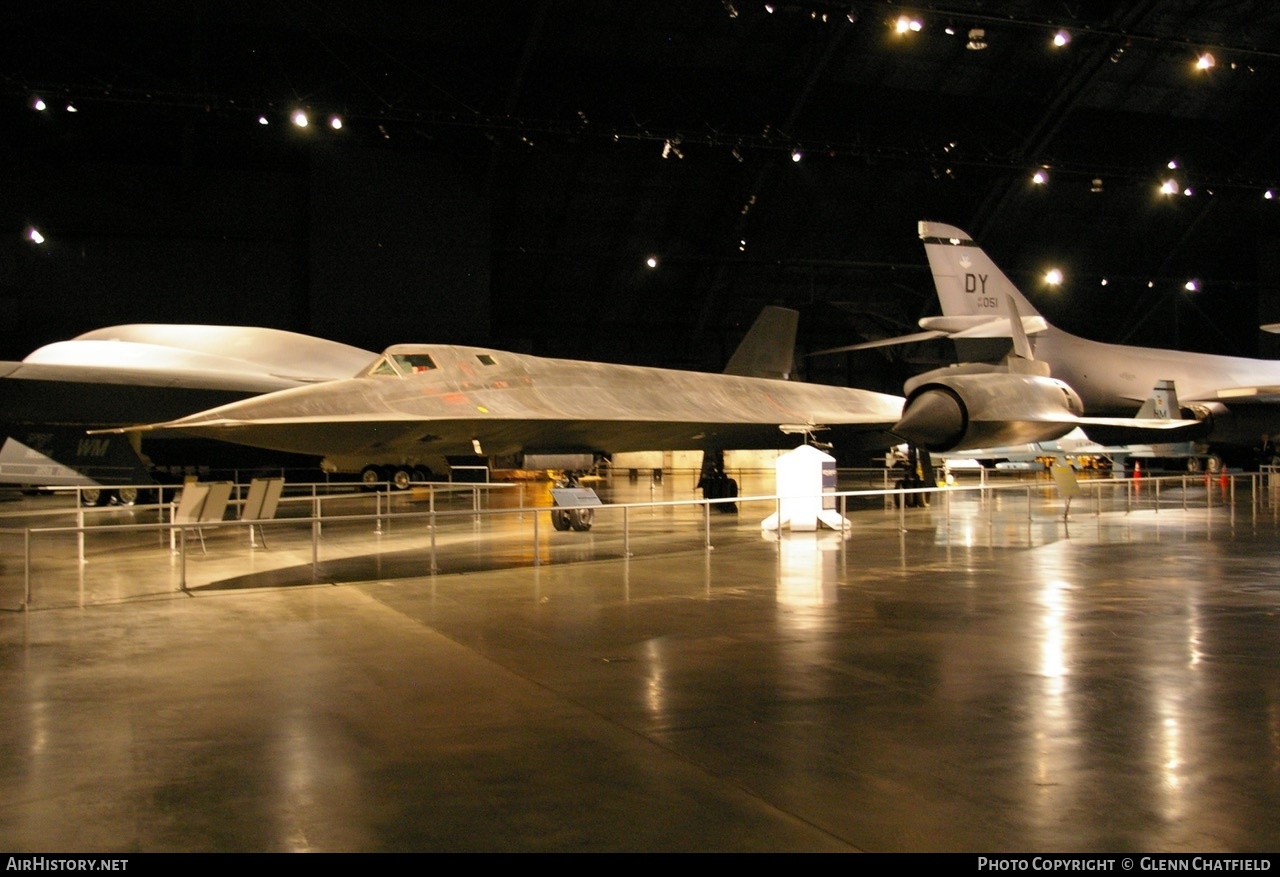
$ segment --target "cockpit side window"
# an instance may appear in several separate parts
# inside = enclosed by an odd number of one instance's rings
[[[477,354],[477,359],[482,365],[491,366],[496,364],[494,358],[489,354]]]
[[[428,354],[398,354],[394,355],[396,365],[401,372],[405,374],[421,373],[433,370],[437,367],[433,360]]]
[[[366,372],[371,376],[390,377],[403,377],[407,375],[431,371],[438,368],[430,355],[423,353],[394,353],[385,355]]]
[[[369,374],[371,375],[397,377],[398,373],[385,355],[370,369]]]

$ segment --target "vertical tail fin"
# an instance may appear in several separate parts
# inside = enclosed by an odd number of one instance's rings
[[[1151,394],[1137,413],[1137,418],[1160,419],[1181,419],[1181,411],[1176,394],[1175,382],[1171,380],[1159,380],[1153,389]]]
[[[738,347],[723,372],[732,375],[781,379],[789,379],[792,369],[799,315],[798,311],[769,305],[764,309]]]
[[[1039,313],[1008,278],[967,233],[955,227],[931,221],[921,221],[918,225],[918,234],[923,241],[943,313],[946,317],[965,316],[983,316],[1018,319],[1006,305],[1011,300],[1022,317],[1040,317]]]

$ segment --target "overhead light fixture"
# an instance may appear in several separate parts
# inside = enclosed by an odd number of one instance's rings
[[[260,126],[269,126],[269,121],[265,115],[260,115],[257,121]]]
[[[775,10],[774,5],[770,3],[766,3],[764,6],[766,13],[772,14]]]
[[[1054,46],[1059,48],[1065,46],[1070,40],[1070,36],[1068,32],[1060,30],[1061,31],[1056,32],[1052,40]]]
[[[330,127],[334,130],[341,130],[343,127],[343,122],[340,116],[335,115],[330,117],[329,122]]]
[[[1269,200],[1273,200],[1275,196],[1274,190],[1270,189],[1266,189],[1263,194],[1264,199]]]
[[[1188,186],[1188,187],[1184,188],[1182,192],[1184,196],[1188,197],[1193,196],[1194,192],[1192,188]]]
[[[39,245],[45,242],[44,236],[34,227],[29,227],[26,232],[26,238],[35,244]]]
[[[1178,163],[1176,159],[1171,159],[1166,165],[1168,169],[1173,170],[1178,168]]]
[[[1100,178],[1092,178],[1090,186],[1090,192],[1095,193],[1099,193],[1103,191],[1103,180]]]
[[[1102,286],[1107,286],[1108,284],[1108,279],[1104,277],[1104,278],[1101,279],[1100,284]]]
[[[803,159],[803,154],[801,150],[797,147],[791,151],[791,159],[794,163],[798,163]]]
[[[921,31],[922,27],[922,22],[918,19],[903,15],[898,18],[894,24],[895,31],[899,34],[913,33]]]
[[[1200,284],[1198,280],[1194,279],[1189,279],[1184,285],[1184,289],[1189,292],[1197,292],[1200,288]]]
[[[968,33],[968,41],[966,45],[966,49],[977,51],[986,49],[988,44],[985,40],[985,30],[981,28],[971,28]]]
[[[32,97],[31,106],[35,111],[44,111],[47,109],[47,105],[43,99],[38,96]]]
[[[1060,285],[1063,281],[1063,274],[1061,270],[1057,268],[1051,268],[1045,275],[1045,282],[1053,286]]]
[[[655,269],[658,265],[658,261],[657,256],[651,255],[646,258],[645,263],[647,267],[651,269]]]
[[[1043,170],[1036,170],[1031,177],[1031,182],[1036,185],[1042,185],[1047,182],[1047,176]]]
[[[1198,57],[1195,65],[1198,70],[1208,70],[1216,66],[1216,60],[1212,54],[1208,52],[1204,52]]]
[[[1179,187],[1176,181],[1172,179],[1169,179],[1162,182],[1159,190],[1162,194],[1169,195],[1177,193],[1179,189]]]
[[[729,17],[732,19],[736,19],[739,15],[738,11],[731,0],[722,0],[722,4]]]
[[[78,109],[75,105],[69,102],[66,107],[66,111],[69,113],[77,113]]]
[[[309,119],[305,112],[301,110],[297,110],[292,114],[291,119],[294,125],[300,128],[306,128],[309,124]]]

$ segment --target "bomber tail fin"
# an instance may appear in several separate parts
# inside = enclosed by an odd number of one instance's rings
[[[1011,299],[1026,324],[1030,318],[1041,318],[1040,314],[983,250],[977,245],[967,233],[953,226],[922,220],[918,225],[918,234],[923,241],[943,313],[947,317],[985,317],[1009,319],[1011,315],[1006,303]]]
[[[738,347],[723,372],[732,375],[781,379],[789,379],[792,370],[799,315],[795,310],[770,305],[764,309]]]

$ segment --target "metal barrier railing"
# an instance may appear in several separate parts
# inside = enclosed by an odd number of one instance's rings
[[[80,564],[86,565],[85,536],[119,536],[130,533],[157,533],[162,543],[167,534],[170,554],[177,562],[176,591],[188,591],[188,530],[248,528],[247,546],[256,547],[252,527],[283,531],[306,528],[308,536],[293,539],[286,550],[291,557],[309,547],[312,581],[319,581],[323,528],[351,526],[366,534],[388,535],[393,522],[407,533],[421,535],[425,526],[427,572],[440,572],[438,537],[442,527],[470,520],[491,534],[499,528],[493,522],[512,517],[518,522],[530,517],[531,537],[526,535],[531,566],[543,563],[542,545],[552,507],[524,505],[524,490],[520,490],[515,508],[481,508],[480,495],[495,484],[452,484],[429,490],[427,510],[393,510],[389,494],[320,494],[285,498],[292,504],[309,503],[309,514],[262,520],[236,520],[175,524],[172,519],[146,523],[86,524],[84,508],[76,506],[74,525],[0,529],[0,536],[21,536],[23,548],[21,609],[31,608],[36,585],[33,573],[33,540],[75,536]],[[1191,509],[1189,487],[1205,485],[1204,497],[1196,506],[1228,508],[1233,525],[1237,515],[1237,483],[1247,484],[1253,516],[1279,482],[1268,472],[1217,476],[1184,475],[1128,479],[1090,479],[1079,482],[1087,508],[1100,518],[1106,510],[1128,514],[1136,510]],[[1052,483],[1043,481],[983,484],[923,488],[836,491],[808,497],[848,518],[850,508],[869,509],[881,502],[893,504],[899,529],[907,531],[908,509],[933,508],[939,502],[944,522],[950,527],[952,498],[976,496],[991,521],[1002,503],[1002,515],[1014,510],[1010,502],[1025,502],[1027,524],[1035,520],[1036,498],[1057,490]],[[804,497],[764,494],[717,499],[690,499],[614,503],[593,507],[597,525],[607,520],[614,526],[606,538],[593,538],[590,544],[590,556],[633,557],[633,541],[639,529],[637,519],[646,511],[651,516],[685,510],[698,513],[701,548],[713,550],[713,508],[723,504],[769,506],[781,516],[784,504]],[[376,504],[372,514],[324,514],[327,503],[362,495]],[[436,505],[437,494],[452,495],[471,494],[471,508],[440,510]],[[1069,497],[1060,510],[1065,523],[1072,509]],[[358,548],[367,537],[355,536]],[[688,517],[677,522],[687,529]],[[502,533],[517,533],[518,525]],[[171,502],[156,509],[173,508]],[[668,540],[673,531],[662,532]]]

